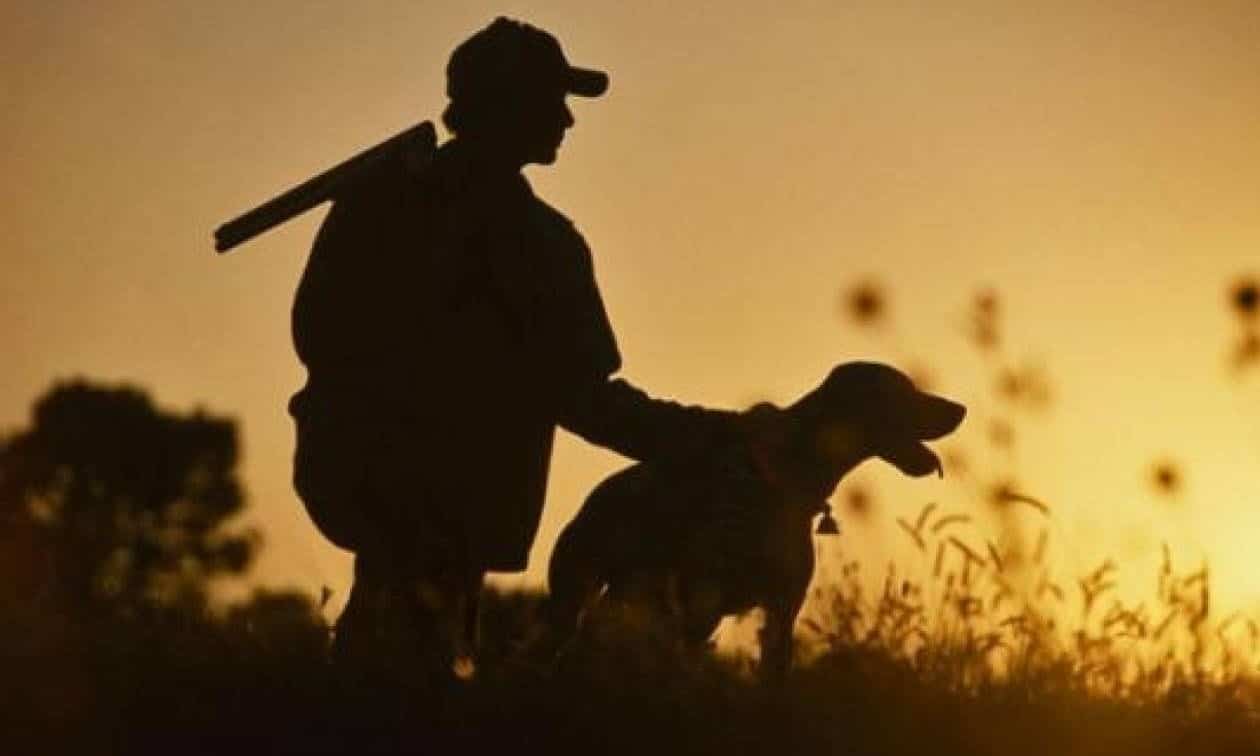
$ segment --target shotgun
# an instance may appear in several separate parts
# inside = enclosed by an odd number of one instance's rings
[[[428,165],[436,150],[436,133],[432,122],[425,121],[374,146],[225,223],[214,232],[216,252],[224,253],[272,228],[289,220],[326,201],[336,199],[339,195],[371,181],[383,171],[401,162],[409,172],[418,172]]]

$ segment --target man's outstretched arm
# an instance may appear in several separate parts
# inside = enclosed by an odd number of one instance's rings
[[[622,379],[610,377],[620,370],[621,358],[594,274],[590,251],[570,221],[541,202],[533,207],[539,243],[531,255],[520,254],[519,242],[492,238],[499,226],[489,226],[490,271],[508,312],[515,312],[519,322],[533,324],[528,331],[531,349],[550,377],[550,399],[559,425],[587,440],[637,460],[673,460],[693,458],[712,451],[758,445],[765,422],[750,422],[750,414],[704,408],[656,399]]]
[[[744,431],[740,413],[689,406],[653,398],[622,379],[596,379],[579,384],[558,399],[560,425],[586,440],[637,460],[688,459],[711,451],[736,447],[744,442]]]

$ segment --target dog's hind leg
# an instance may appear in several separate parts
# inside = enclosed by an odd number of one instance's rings
[[[547,634],[551,636],[550,651],[553,655],[576,638],[584,615],[599,598],[606,582],[596,562],[580,545],[574,533],[566,529],[558,540],[550,560],[548,574],[548,586],[549,594],[546,606]]]

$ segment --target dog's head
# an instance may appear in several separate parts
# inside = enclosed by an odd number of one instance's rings
[[[919,390],[907,376],[894,368],[876,363],[855,362],[843,364],[833,369],[821,386],[805,396],[791,409],[810,430],[820,457],[837,465],[852,465],[866,458],[877,456],[892,464],[905,474],[918,477],[942,470],[940,460],[924,442],[940,438],[953,431],[965,416],[965,406]]]

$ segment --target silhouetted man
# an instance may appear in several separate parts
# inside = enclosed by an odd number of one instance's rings
[[[324,535],[356,554],[354,588],[338,627],[334,652],[342,657],[392,659],[424,644],[469,650],[478,591],[485,571],[522,571],[539,524],[555,425],[637,460],[681,458],[744,442],[742,415],[657,401],[614,375],[622,364],[592,271],[591,253],[570,220],[535,196],[520,170],[527,164],[552,164],[567,129],[575,124],[565,96],[599,97],[608,87],[606,74],[570,66],[552,35],[502,17],[457,47],[447,66],[448,105],[442,119],[453,135],[420,176],[390,175],[366,192],[337,201],[321,228],[297,293],[293,314],[294,341],[310,379],[289,405],[298,427],[295,486]],[[464,618],[460,627],[443,625],[442,617]]]

